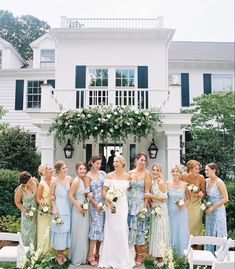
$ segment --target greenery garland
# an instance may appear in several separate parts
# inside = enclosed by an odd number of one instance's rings
[[[54,121],[49,131],[49,133],[55,132],[55,136],[59,142],[65,141],[68,136],[72,141],[83,142],[83,143],[91,137],[96,141],[99,139],[102,141],[106,141],[110,139],[114,141],[125,141],[129,136],[133,136],[135,140],[145,137],[152,133],[156,132],[156,124],[161,122],[161,116],[159,112],[152,110],[135,110],[128,106],[123,107],[98,106],[94,107],[90,107],[77,110],[69,110],[59,115]]]

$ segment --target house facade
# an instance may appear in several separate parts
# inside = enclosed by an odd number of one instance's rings
[[[158,126],[156,135],[147,137],[138,142],[131,138],[124,142],[104,141],[94,141],[90,138],[86,143],[86,148],[81,144],[74,144],[74,153],[72,158],[66,160],[72,176],[74,172],[74,166],[77,161],[87,161],[92,155],[101,154],[108,159],[111,148],[123,154],[127,162],[127,171],[132,167],[133,156],[140,151],[148,154],[148,149],[153,138],[158,148],[157,158],[149,160],[149,168],[155,162],[161,163],[168,178],[171,165],[180,162],[180,141],[185,139],[184,127],[190,123],[191,115],[181,113],[182,108],[189,107],[193,97],[218,91],[234,89],[234,56],[233,43],[199,42],[173,42],[174,29],[164,28],[162,16],[156,19],[70,19],[62,16],[60,28],[52,29],[47,33],[30,44],[33,50],[33,61],[28,66],[12,46],[0,38],[0,105],[5,107],[8,111],[1,121],[14,125],[19,125],[30,131],[36,139],[36,145],[42,156],[42,162],[53,164],[56,160],[65,159],[63,149],[66,143],[60,144],[48,131],[55,117],[60,113],[67,110],[101,105],[118,106],[131,106],[137,109],[145,109],[158,108],[162,114],[162,124]]]

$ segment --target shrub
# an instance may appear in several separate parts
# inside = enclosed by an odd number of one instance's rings
[[[20,232],[20,218],[18,218],[14,216],[6,215],[8,216],[1,216],[0,219],[0,232],[6,232],[15,233]]]
[[[1,203],[0,210],[0,216],[12,215],[13,216],[19,217],[20,215],[20,210],[15,206],[14,199],[14,192],[16,188],[19,184],[18,182],[18,178],[19,172],[17,171],[13,171],[5,169],[0,169],[0,195],[1,193],[0,200],[0,205]]]
[[[37,152],[34,144],[31,139],[31,134],[27,131],[24,130],[19,127],[9,127],[5,128],[0,133],[0,168],[10,169],[11,170],[17,170],[21,171],[26,170],[33,175],[37,176],[37,170],[40,163],[40,156]]]
[[[235,208],[235,189],[234,182],[232,181],[225,181],[226,187],[227,185],[227,189],[229,196],[229,201],[226,205],[227,224],[228,233],[228,237],[230,237],[233,239],[235,239],[235,214],[234,216]]]

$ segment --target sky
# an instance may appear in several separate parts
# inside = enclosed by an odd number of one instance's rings
[[[234,0],[36,0],[0,0],[0,9],[12,12],[14,16],[31,15],[47,22],[52,28],[56,28],[60,27],[60,16],[66,16],[69,18],[155,18],[159,16],[164,16],[164,27],[171,28],[176,30],[173,40],[188,41],[218,41],[223,42],[234,41]]]

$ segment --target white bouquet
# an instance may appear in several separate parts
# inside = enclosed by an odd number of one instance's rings
[[[99,201],[98,206],[101,211],[105,211],[107,207],[105,202],[100,202]]]
[[[151,214],[151,215],[155,217],[160,216],[161,216],[162,210],[160,207],[156,207],[152,209]]]
[[[202,211],[204,211],[212,206],[212,203],[208,201],[205,200],[201,203],[200,207]]]
[[[48,204],[45,204],[41,205],[38,209],[40,215],[46,215],[50,214],[50,208]]]
[[[112,186],[108,189],[106,197],[113,202],[117,202],[118,198],[120,198],[123,194],[122,190],[121,190],[118,188],[114,186]]]
[[[201,189],[197,186],[193,184],[189,184],[188,183],[187,188],[191,193],[193,192],[194,193],[198,193],[200,190]]]
[[[33,205],[32,204],[28,210],[27,208],[27,212],[25,214],[27,217],[32,218],[33,218],[36,212],[36,207]]]
[[[83,210],[87,211],[89,208],[89,202],[86,200],[85,199],[81,205],[80,205],[83,209]],[[85,216],[85,213],[83,213],[83,216]]]
[[[139,215],[137,215],[139,220],[145,220],[147,217],[147,212],[148,212],[147,208],[143,208],[138,214]]]
[[[182,197],[181,199],[177,199],[175,202],[177,206],[181,207],[184,206],[185,202],[185,201]]]
[[[57,216],[55,217],[54,218],[53,223],[57,225],[64,224],[63,220],[58,216]]]

